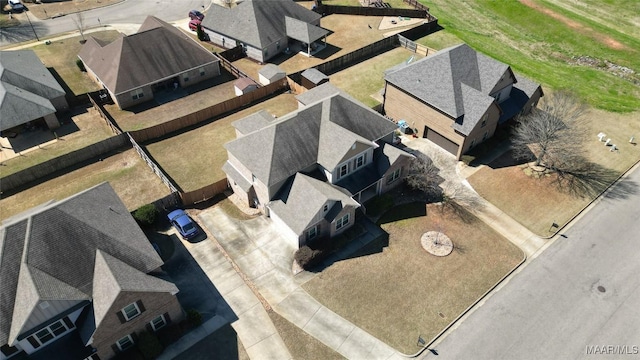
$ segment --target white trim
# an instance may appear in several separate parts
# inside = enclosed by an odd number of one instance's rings
[[[167,322],[165,318],[164,319],[164,314],[162,314],[158,316],[150,321],[150,324],[153,330],[156,331],[162,328],[167,325]],[[162,323],[163,324],[157,327],[156,326],[154,323],[157,319],[160,319]]]
[[[116,345],[120,351],[124,351],[132,347],[135,343],[133,340],[132,336],[130,334],[121,338],[116,341]],[[124,340],[128,340],[129,341],[129,345],[123,348],[120,342]]]
[[[336,231],[339,230],[345,226],[349,224],[350,216],[349,212],[342,217],[336,220]]]
[[[121,309],[121,313],[122,313],[125,320],[125,321],[129,321],[135,318],[141,314],[141,312],[137,304],[137,302],[134,302],[126,306]],[[134,306],[137,313],[134,315],[130,317],[128,315],[125,310],[126,308],[131,306],[132,305]]]

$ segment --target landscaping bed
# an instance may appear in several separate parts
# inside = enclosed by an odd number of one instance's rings
[[[389,235],[389,245],[380,252],[336,262],[303,286],[305,290],[330,309],[401,352],[415,353],[417,336],[430,340],[505,275],[521,262],[524,256],[521,250],[480,221],[469,214],[463,218],[437,205],[426,205],[420,201],[394,207],[379,219],[379,224]],[[437,230],[446,234],[452,241],[455,248],[449,256],[437,257],[427,253],[422,247],[420,240],[422,234],[431,230]]]

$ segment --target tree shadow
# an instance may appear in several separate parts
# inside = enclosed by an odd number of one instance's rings
[[[185,360],[197,360],[224,359],[235,360],[241,358],[239,349],[242,345],[238,338],[237,334],[231,325],[227,324],[209,335],[176,357]]]
[[[572,166],[565,168],[556,169],[556,177],[555,182],[560,190],[575,197],[586,198],[594,198],[598,196],[615,182],[619,178],[619,173],[614,170],[610,169],[598,164],[583,159]],[[638,186],[635,182],[627,180],[621,180],[606,196],[612,199],[624,199],[638,191]]]
[[[31,26],[25,18],[17,25],[0,28],[0,45],[5,45],[35,40],[41,36],[46,36],[48,32],[48,28],[39,22],[32,21]],[[7,16],[9,15],[2,14],[2,16]]]
[[[411,202],[411,203],[400,205],[392,208],[385,213],[378,221],[378,225],[395,222],[401,220],[413,218],[422,217],[427,215],[427,208],[425,202]]]

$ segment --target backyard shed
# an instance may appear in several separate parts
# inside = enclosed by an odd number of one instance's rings
[[[314,68],[311,68],[306,70],[301,73],[301,85],[308,89],[311,89],[315,87],[324,83],[329,82],[329,77],[318,70]]]
[[[278,80],[285,78],[286,74],[284,70],[273,64],[267,64],[259,70],[259,82],[263,85],[267,85],[277,81]]]

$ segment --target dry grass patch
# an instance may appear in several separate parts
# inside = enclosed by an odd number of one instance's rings
[[[121,128],[125,131],[130,131],[142,129],[166,122],[212,106],[235,97],[235,93],[232,78],[226,78],[230,76],[225,70],[222,75],[227,81],[216,86],[205,89],[157,106],[153,106],[154,100],[150,100],[150,104],[142,104],[136,108],[120,110],[116,104],[105,105],[105,108],[113,117]]]
[[[2,162],[1,175],[6,176],[35,165],[85,147],[110,137],[114,135],[110,129],[99,115],[95,109],[91,107],[84,112],[73,116],[73,123],[77,126],[79,130],[64,136],[60,136],[57,141],[25,153],[21,156],[18,156]]]
[[[80,36],[79,36],[52,41],[49,45],[44,44],[38,45],[31,48],[35,52],[46,67],[55,69],[55,70],[73,93],[77,95],[93,91],[99,90],[100,86],[91,80],[85,72],[81,72],[76,64],[77,56],[82,46],[79,41],[82,40]],[[85,35],[85,37],[91,36],[100,40],[110,42],[119,37],[118,31],[110,30],[108,31],[95,32]]]
[[[413,53],[403,48],[397,48],[350,67],[331,76],[331,83],[341,89],[345,91],[368,106],[373,107],[381,103],[379,100],[381,98],[378,93],[384,88],[384,71],[394,66],[406,61],[413,55],[416,60],[422,56]],[[373,94],[377,98],[372,97]]]
[[[467,222],[448,211],[442,212],[438,205],[425,205],[421,203],[413,203],[396,207],[385,214],[380,221],[382,228],[389,233],[389,245],[381,252],[337,262],[304,285],[304,289],[327,307],[401,352],[413,354],[416,350],[416,340],[419,334],[426,339],[432,338],[521,261],[523,257],[523,252],[482,222],[469,214]],[[428,254],[421,246],[420,239],[423,233],[432,230],[437,230],[445,233],[453,242],[456,248],[448,257],[438,257]]]
[[[324,359],[328,360],[333,359],[345,359],[345,358],[299,328],[278,314],[273,311],[268,311],[269,316],[280,336],[281,336],[293,359]]]
[[[550,236],[549,228],[552,223],[564,225],[594,198],[590,197],[576,197],[559,190],[553,181],[553,177],[546,177],[539,179],[525,175],[524,168],[515,166],[508,153],[493,162],[483,167],[468,179],[471,184],[480,195],[539,236]],[[607,113],[601,110],[591,110],[588,114],[589,137],[584,151],[588,159],[620,175],[632,166],[636,161],[640,160],[640,146],[628,143],[632,135],[640,136],[640,122],[636,121],[640,117],[640,113],[624,114]],[[596,138],[599,132],[604,132],[620,150],[613,152]]]
[[[155,143],[148,144],[146,148],[163,169],[171,176],[184,191],[192,191],[222,179],[226,176],[221,169],[227,159],[227,153],[224,147],[225,143],[235,139],[235,130],[231,123],[260,110],[264,110],[275,116],[281,116],[297,109],[297,102],[292,94],[283,94],[245,109],[192,130]]]
[[[48,2],[39,4],[33,3],[28,4],[29,12],[40,19],[47,19],[53,16],[59,16],[78,12],[111,5],[124,1],[125,0],[85,0],[79,1],[68,1]],[[85,26],[89,27],[93,24],[86,23]]]
[[[1,218],[6,218],[52,199],[60,200],[103,182],[108,181],[130,211],[167,195],[171,192],[159,179],[133,149],[125,151],[57,177],[10,196],[0,199]]]

